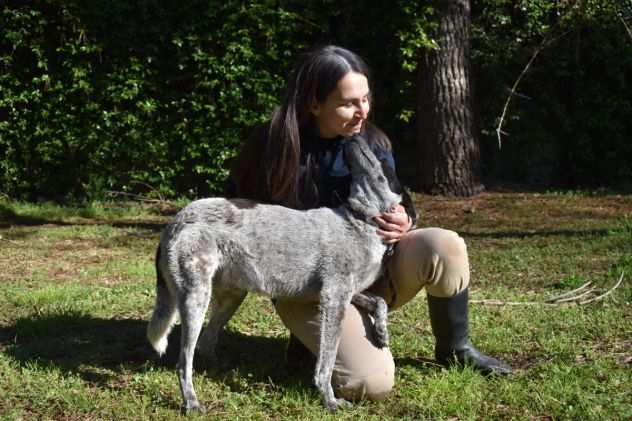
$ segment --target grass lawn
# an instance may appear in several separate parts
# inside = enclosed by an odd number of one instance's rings
[[[472,269],[471,339],[481,350],[504,359],[516,369],[513,376],[489,380],[469,370],[441,369],[429,362],[433,349],[424,293],[390,316],[391,346],[397,363],[396,388],[387,401],[359,403],[332,416],[321,407],[318,394],[311,385],[312,366],[298,371],[288,369],[282,361],[287,334],[266,297],[249,296],[228,326],[218,350],[219,366],[197,360],[194,380],[199,397],[210,412],[190,419],[378,419],[568,419],[631,420],[632,416],[632,196],[609,194],[494,192],[466,200],[416,196],[421,226],[438,226],[457,230],[467,241]],[[169,352],[163,360],[156,359],[145,339],[145,325],[153,306],[155,277],[152,258],[162,226],[180,205],[96,204],[81,209],[0,201],[0,419],[135,420],[179,419],[180,396],[175,367],[178,330],[172,334]],[[605,298],[589,304],[544,304],[545,299],[576,289],[590,280],[596,288],[586,299],[611,289],[624,271],[624,283]],[[506,301],[500,306],[488,300]]]

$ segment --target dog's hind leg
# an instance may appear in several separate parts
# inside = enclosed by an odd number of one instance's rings
[[[359,308],[363,309],[369,312],[374,319],[374,338],[376,343],[379,348],[387,347],[389,343],[389,338],[387,326],[387,320],[388,306],[383,298],[374,294],[365,292],[354,295],[351,302]]]
[[[165,353],[168,342],[167,338],[175,322],[176,316],[176,301],[175,297],[169,290],[162,270],[160,257],[161,251],[159,246],[157,250],[155,262],[157,277],[157,283],[156,290],[157,292],[153,314],[147,328],[147,337],[153,348],[161,355]]]
[[[211,301],[211,307],[209,321],[200,338],[198,345],[198,350],[208,358],[215,359],[215,350],[219,334],[224,326],[232,317],[247,295],[247,291],[239,290],[214,288]]]
[[[208,306],[210,291],[210,284],[204,285],[197,285],[197,287],[183,292],[179,302],[179,308],[182,326],[180,355],[177,367],[183,402],[182,408],[183,412],[198,411],[204,413],[205,409],[199,402],[193,387],[192,379],[193,369],[193,362],[196,344],[203,324],[206,310]]]
[[[178,289],[178,306],[182,326],[180,356],[177,366],[181,391],[183,400],[182,410],[185,414],[194,411],[205,413],[206,409],[198,400],[194,390],[192,380],[194,355],[196,346],[204,321],[205,314],[208,307],[212,291],[212,278],[218,266],[217,259],[207,255],[204,259],[194,250],[189,250],[189,255],[180,257],[178,266],[181,270],[182,279]]]

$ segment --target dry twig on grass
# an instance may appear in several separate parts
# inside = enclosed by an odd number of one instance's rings
[[[162,199],[152,199],[145,196],[126,192],[114,191],[107,191],[108,195],[113,198],[118,197],[124,197],[133,200],[149,203],[155,203],[162,204],[166,202]]]
[[[558,305],[574,303],[580,305],[584,305],[599,301],[603,299],[614,292],[623,282],[625,271],[623,271],[615,285],[604,293],[588,298],[591,294],[595,294],[598,290],[590,281],[575,289],[554,297],[541,301],[505,301],[497,299],[470,300],[470,303],[476,304],[493,305]]]
[[[109,191],[107,192],[110,197],[124,197],[142,202],[151,203],[166,204],[166,200],[159,190],[148,184],[143,182],[138,181],[134,181],[129,184],[133,184],[140,185],[146,187],[158,197],[158,199],[152,199],[144,195],[130,193],[126,192],[118,191]]]
[[[617,288],[622,284],[625,272],[623,271],[617,283],[611,289],[600,295],[596,297],[592,298],[588,300],[580,301],[579,304],[586,304],[594,302],[600,300],[604,298],[610,294]]]

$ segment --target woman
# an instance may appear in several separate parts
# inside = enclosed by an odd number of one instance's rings
[[[509,366],[476,350],[468,340],[468,299],[469,265],[465,242],[454,232],[437,228],[415,229],[416,214],[409,195],[402,191],[395,174],[395,166],[389,140],[379,129],[367,121],[372,99],[367,66],[356,54],[336,46],[326,46],[306,54],[290,76],[282,103],[273,115],[269,124],[257,131],[244,146],[233,167],[228,195],[242,197],[303,209],[325,206],[334,207],[344,203],[349,193],[350,173],[342,152],[345,139],[354,135],[364,136],[383,165],[393,191],[403,194],[403,202],[392,211],[375,218],[378,233],[386,243],[395,245],[393,253],[387,260],[387,275],[372,286],[371,291],[380,295],[387,301],[390,310],[395,310],[413,298],[423,286],[427,291],[431,327],[436,340],[435,357],[443,365],[455,364],[468,365],[486,374],[505,374],[511,371]],[[379,349],[372,342],[371,318],[351,304],[345,314],[333,381],[338,395],[347,399],[383,399],[391,390],[394,383],[394,361],[389,349]],[[275,301],[275,307],[283,322],[292,331],[287,354],[295,354],[305,347],[315,355],[318,341],[318,303],[280,299]]]

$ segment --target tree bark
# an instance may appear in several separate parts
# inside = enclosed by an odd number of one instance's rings
[[[417,87],[417,141],[420,160],[419,177],[419,186],[422,191],[434,194],[461,196],[471,196],[485,190],[480,178],[480,153],[478,137],[474,132],[475,123],[472,102],[472,94],[470,60],[470,0],[439,0],[435,2],[439,16],[439,24],[436,39],[439,49],[422,53],[419,60]]]

